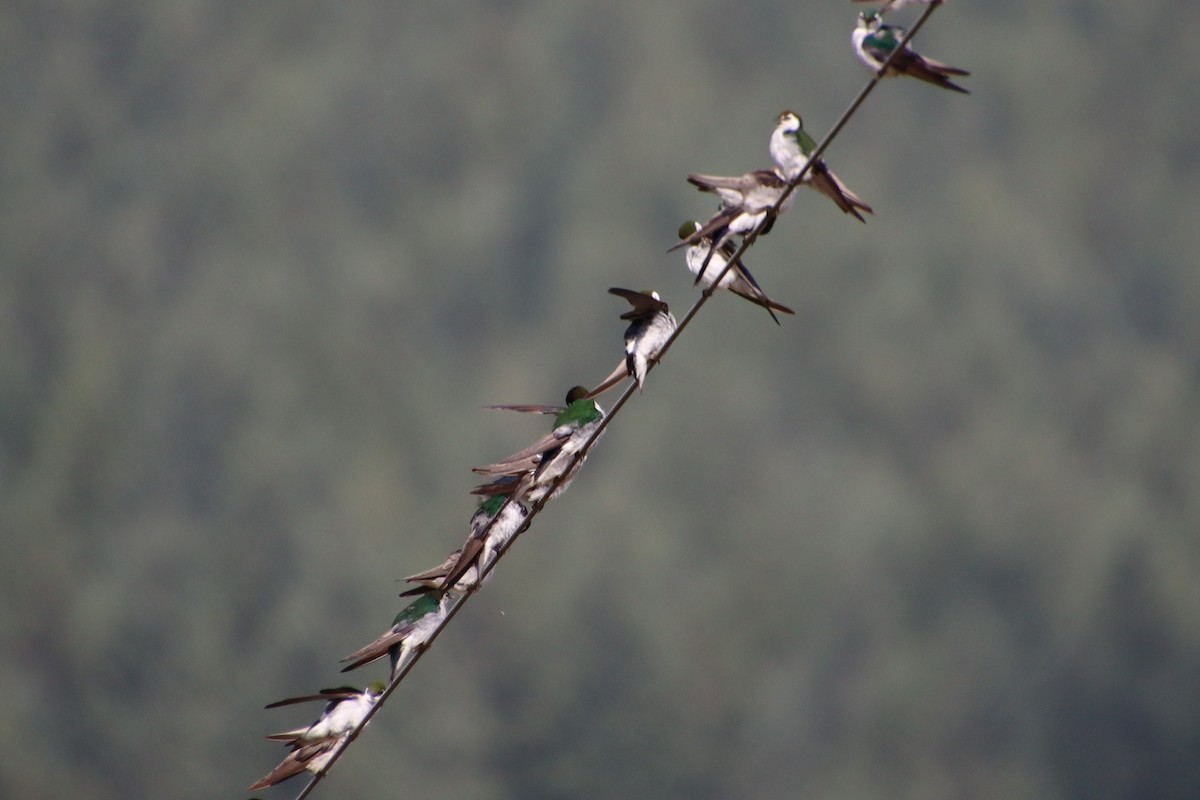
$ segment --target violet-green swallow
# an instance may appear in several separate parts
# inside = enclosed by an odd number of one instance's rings
[[[769,151],[781,174],[789,180],[794,180],[808,163],[812,153],[816,148],[816,142],[804,129],[800,116],[794,111],[786,110],[777,117],[777,125],[770,138]],[[858,210],[873,214],[873,209],[852,192],[826,165],[823,159],[818,159],[805,173],[802,183],[825,195],[834,201],[843,212],[855,216],[859,221],[866,222]]]
[[[765,308],[778,325],[779,321],[774,312],[778,311],[787,314],[795,314],[793,310],[768,298],[750,272],[739,258],[723,276],[716,288],[728,290],[755,304]],[[729,242],[714,249],[712,240],[703,235],[699,240],[689,246],[685,254],[686,262],[690,271],[699,277],[706,264],[707,268],[703,279],[706,285],[711,286],[717,275],[721,274],[736,248]],[[685,241],[701,231],[700,223],[686,220],[679,229],[679,237]]]
[[[890,53],[896,49],[906,34],[905,29],[896,26],[884,25],[879,12],[863,12],[859,14],[857,27],[852,34],[852,41],[857,57],[871,72],[878,72]],[[968,90],[952,82],[948,77],[970,75],[968,71],[947,65],[922,56],[907,46],[894,57],[887,71],[886,75],[907,75],[943,88],[968,94]]]
[[[319,718],[310,725],[267,736],[269,740],[285,742],[293,749],[271,772],[248,787],[246,791],[253,791],[274,785],[305,771],[315,774],[322,772],[329,763],[333,750],[352,731],[358,727],[382,694],[384,687],[382,683],[374,682],[362,691],[349,687],[322,690],[317,694],[286,699],[270,704],[266,709],[310,701],[325,701],[326,705]]]
[[[593,397],[612,387],[628,376],[632,375],[641,391],[650,364],[657,356],[677,327],[677,323],[668,306],[654,290],[636,291],[615,287],[608,289],[609,293],[626,299],[633,308],[620,315],[621,319],[631,321],[624,335],[626,358],[597,388],[588,393]]]
[[[517,532],[528,516],[526,508],[517,500],[502,494],[486,497],[471,518],[470,525],[471,531],[456,560],[449,567],[439,585],[440,589],[454,589],[466,579],[474,578],[485,573],[497,557],[499,552]]]
[[[739,176],[721,176],[698,174],[690,174],[686,180],[702,191],[716,194],[722,201],[722,209],[715,214],[705,226],[704,234],[717,239],[727,238],[727,235],[715,235],[719,229],[730,234],[745,235],[757,228],[787,189],[789,183],[777,170],[754,170]],[[778,211],[782,213],[790,207],[794,195],[790,194]],[[774,220],[768,221],[762,233],[767,233]]]
[[[447,611],[445,593],[426,592],[400,611],[394,619],[391,628],[366,646],[341,659],[342,662],[353,662],[341,670],[346,672],[373,662],[385,655],[390,656],[391,676],[395,677],[397,667],[410,652],[425,648],[430,638],[439,627]]]
[[[789,192],[789,182],[776,170],[757,170],[740,176],[689,175],[687,180],[701,190],[715,194],[722,200],[722,206],[696,233],[668,249],[668,253],[683,246],[694,244],[704,237],[710,237],[720,249],[735,233],[744,236],[761,227],[758,235],[767,235],[773,226],[776,216],[789,208],[794,200],[794,192]],[[707,273],[708,264],[706,260],[697,275],[697,284]],[[786,192],[786,196],[776,213],[771,212]]]
[[[553,430],[532,445],[496,463],[474,468],[474,472],[497,479],[474,489],[474,493],[487,495],[508,494],[530,503],[536,503],[545,498],[552,484],[559,482],[547,501],[555,498],[567,488],[587,456],[575,458],[604,420],[604,412],[585,387],[575,386],[567,393],[565,406],[521,405],[496,405],[489,408],[556,415]]]

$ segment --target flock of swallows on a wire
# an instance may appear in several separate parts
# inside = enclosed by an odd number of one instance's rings
[[[395,617],[391,627],[371,643],[343,658],[344,673],[388,656],[393,674],[409,653],[425,647],[448,611],[448,597],[476,589],[498,555],[524,523],[533,504],[551,501],[566,489],[585,459],[575,457],[604,419],[604,412],[593,398],[631,376],[641,388],[649,367],[676,329],[676,321],[657,292],[613,288],[608,291],[627,300],[633,308],[620,316],[631,322],[624,335],[626,359],[591,392],[581,385],[570,389],[564,406],[500,405],[491,408],[555,415],[553,430],[533,444],[499,462],[472,470],[491,479],[472,491],[485,498],[470,519],[468,540],[436,567],[403,579],[417,585],[400,596],[416,598]],[[797,175],[805,168],[816,144],[794,111],[783,111],[769,140],[769,153],[777,166],[734,177],[689,174],[688,182],[721,198],[721,207],[706,223],[684,222],[673,250],[684,247],[688,269],[708,287],[723,273],[715,289],[726,289],[766,309],[778,325],[777,311],[791,315],[794,311],[768,298],[739,258],[726,272],[728,261],[735,251],[733,236],[746,236],[761,226],[765,235],[775,220],[772,210]],[[271,772],[247,788],[251,791],[270,786],[303,772],[320,773],[341,741],[359,726],[385,688],[378,680],[362,690],[342,687],[271,703],[266,709],[317,700],[327,703],[319,718],[311,724],[266,737],[289,746],[290,753]],[[852,38],[855,54],[874,73],[905,36],[905,29],[881,23],[883,11],[936,0],[886,0],[878,12],[862,12]],[[907,75],[946,89],[969,93],[950,79],[970,73],[922,56],[907,47],[892,60],[887,75]],[[865,222],[861,212],[874,212],[818,158],[801,182],[831,199],[845,213]],[[790,207],[793,195],[789,195],[778,212]]]

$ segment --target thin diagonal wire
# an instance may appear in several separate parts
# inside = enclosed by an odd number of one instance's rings
[[[482,586],[484,579],[513,545],[518,537],[529,529],[533,520],[548,502],[554,491],[587,455],[612,420],[622,409],[634,393],[637,383],[631,381],[612,408],[568,463],[567,468],[552,481],[543,497],[531,505],[525,520],[509,540],[498,550],[494,559],[479,575],[477,582],[464,593],[452,593],[446,613],[423,647],[412,650],[397,667],[384,691],[359,724],[344,737],[333,750],[324,768],[313,776],[294,800],[304,800],[325,777],[426,651],[431,648],[437,638],[470,597]],[[648,367],[648,372],[654,369],[675,341],[711,296],[725,274],[757,240],[768,221],[779,214],[780,208],[884,76],[892,61],[907,45],[944,0],[933,0],[915,23],[809,156],[806,165],[789,182],[784,191],[761,223],[743,238],[725,266],[683,317]],[[478,535],[485,536],[514,498],[510,496]]]

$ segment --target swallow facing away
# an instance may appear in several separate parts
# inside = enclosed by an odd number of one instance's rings
[[[633,376],[640,391],[650,366],[676,329],[677,323],[668,306],[654,290],[637,291],[615,287],[608,289],[609,293],[626,299],[633,309],[620,315],[621,319],[631,321],[624,335],[626,359],[597,387],[588,394],[593,397],[607,390],[628,376]]]
[[[685,256],[688,269],[699,278],[706,265],[707,269],[703,278],[705,284],[710,287],[723,270],[724,274],[715,288],[727,290],[749,301],[766,309],[778,325],[777,311],[787,314],[795,314],[793,310],[768,298],[740,258],[725,272],[726,263],[736,250],[731,241],[715,247],[710,237],[701,237],[687,248]],[[684,221],[678,232],[680,239],[686,241],[702,230],[701,225],[695,221]]]
[[[556,414],[552,431],[528,447],[496,463],[474,468],[474,472],[495,479],[474,489],[473,493],[488,496],[510,494],[519,500],[531,504],[554,499],[566,490],[586,458],[586,453],[576,457],[605,418],[604,410],[593,400],[585,387],[575,386],[568,392],[564,406],[526,405],[495,405],[488,408],[511,410],[528,413]],[[556,481],[558,485],[550,492]]]
[[[411,651],[425,648],[433,634],[437,631],[446,615],[446,597],[444,593],[424,592],[420,596],[399,612],[394,619],[390,629],[362,648],[341,659],[342,662],[352,662],[341,670],[346,672],[373,662],[386,655],[390,656],[391,676],[395,678],[397,668]]]
[[[358,727],[384,691],[383,683],[375,682],[362,691],[349,687],[321,690],[318,694],[285,699],[268,705],[267,709],[311,701],[325,701],[326,705],[319,718],[310,725],[292,730],[269,735],[268,739],[285,743],[293,749],[271,772],[248,787],[246,791],[253,791],[274,785],[306,771],[315,775],[323,771],[329,764],[333,751],[346,736]]]
[[[857,27],[852,34],[852,41],[857,57],[873,73],[878,72],[887,58],[899,45],[906,34],[905,28],[882,24],[882,16],[877,12],[863,12],[859,14]],[[968,90],[952,82],[949,77],[970,75],[968,71],[947,65],[922,56],[906,45],[903,50],[894,57],[885,75],[907,75],[948,90],[969,94]]]
[[[769,151],[781,174],[789,180],[794,180],[804,169],[817,145],[814,139],[804,129],[800,116],[795,111],[785,110],[777,117],[777,125],[770,138]],[[852,215],[861,222],[866,221],[859,212],[873,213],[873,209],[852,192],[826,165],[823,159],[819,159],[804,173],[803,184],[830,198],[844,213]]]

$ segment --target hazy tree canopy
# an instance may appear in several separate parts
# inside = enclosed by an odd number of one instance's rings
[[[850,3],[258,2],[14,2],[0,11],[0,589],[0,684],[9,689],[0,797],[233,797],[280,754],[260,736],[308,720],[262,704],[343,681],[336,660],[383,630],[400,606],[396,578],[437,562],[464,537],[472,509],[470,468],[524,446],[546,421],[479,408],[491,402],[558,402],[569,385],[598,381],[621,356],[622,304],[607,287],[657,288],[680,315],[696,296],[679,254],[666,255],[680,221],[714,209],[683,180],[688,172],[736,173],[769,165],[766,143],[778,111],[794,107],[820,136],[868,78],[848,44],[858,7]],[[1191,4],[952,0],[921,31],[918,50],[971,71],[969,98],[899,78],[883,83],[826,156],[832,168],[877,211],[863,226],[808,190],[746,259],[769,294],[798,311],[777,328],[758,307],[716,296],[609,432],[570,491],[548,509],[320,789],[343,796],[780,798],[1193,798],[1200,794],[1200,271],[1200,164]]]

